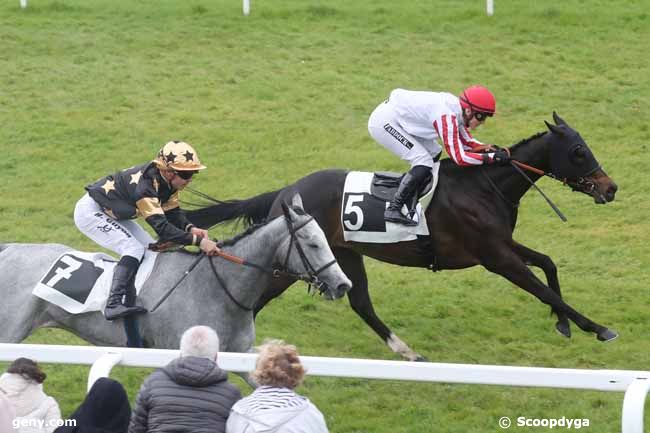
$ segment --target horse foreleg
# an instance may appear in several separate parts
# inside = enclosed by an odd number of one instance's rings
[[[552,259],[548,256],[531,249],[513,241],[513,249],[526,264],[541,268],[545,275],[547,280],[548,286],[561,298],[562,296],[557,273],[557,268]],[[556,330],[569,339],[571,334],[568,318],[566,314],[553,308],[552,312],[556,314],[558,318],[556,325]]]
[[[372,328],[393,351],[409,361],[426,361],[425,358],[413,350],[390,330],[379,318],[374,310],[368,291],[368,282],[363,259],[361,255],[349,249],[338,248],[334,250],[334,254],[342,270],[352,282],[352,287],[348,294],[349,303],[357,315],[361,317],[368,326]]]
[[[587,332],[594,332],[600,341],[608,341],[616,338],[618,334],[594,322],[581,314],[563,301],[561,297],[550,288],[542,283],[526,265],[522,259],[513,251],[508,248],[507,251],[498,248],[494,251],[501,252],[491,256],[490,260],[482,264],[489,270],[502,276],[523,289],[537,297],[542,302],[552,307],[555,311],[559,311],[567,315],[578,327]]]

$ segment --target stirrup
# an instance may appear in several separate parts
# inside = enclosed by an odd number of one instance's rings
[[[396,223],[401,224],[407,226],[413,227],[418,225],[419,223],[405,216],[399,211],[395,210],[387,209],[384,213],[384,220],[387,221]]]
[[[149,311],[145,308],[140,306],[134,306],[128,307],[120,304],[113,306],[107,306],[104,311],[104,315],[106,320],[111,321],[127,316],[134,314],[143,314]]]

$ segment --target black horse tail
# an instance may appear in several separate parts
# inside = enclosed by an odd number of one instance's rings
[[[265,221],[273,203],[282,190],[280,189],[275,191],[267,192],[251,198],[242,200],[231,200],[218,204],[194,210],[186,210],[185,213],[189,221],[199,227],[204,228],[209,228],[220,223],[237,219],[242,219],[248,226]]]

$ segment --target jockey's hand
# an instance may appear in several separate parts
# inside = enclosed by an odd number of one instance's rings
[[[220,251],[215,241],[213,241],[206,237],[204,237],[201,241],[199,246],[202,252],[203,251],[206,255],[210,256],[214,256],[217,255]]]
[[[499,149],[494,152],[491,163],[495,164],[504,165],[508,164],[511,159],[509,154],[506,150],[502,149]]]
[[[194,235],[209,239],[209,236],[208,231],[197,227],[193,227],[190,229],[190,233]]]

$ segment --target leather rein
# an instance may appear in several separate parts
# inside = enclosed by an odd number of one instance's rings
[[[290,241],[286,256],[283,265],[279,267],[273,267],[263,266],[253,262],[229,254],[219,250],[217,256],[229,261],[237,264],[254,268],[266,273],[271,274],[274,278],[287,277],[307,282],[308,286],[308,292],[312,292],[312,285],[322,294],[324,283],[317,277],[324,271],[336,263],[336,259],[333,259],[316,270],[307,257],[301,244],[297,236],[298,231],[314,220],[313,216],[295,228],[290,220],[285,215],[285,220],[289,229]],[[218,273],[213,261],[213,256],[209,256],[209,263],[215,277],[233,303],[243,310],[248,311],[253,311],[254,307],[245,306],[239,301],[235,297],[228,288],[223,279]],[[289,259],[294,245],[300,257],[305,270],[304,272],[295,272],[290,270],[288,266]]]
[[[599,166],[587,173],[577,178],[576,181],[570,181],[565,178],[559,178],[551,172],[547,172],[516,160],[510,159],[509,163],[514,168],[538,191],[564,223],[568,220],[559,209],[532,180],[522,169],[532,172],[540,176],[545,176],[550,178],[570,187],[574,191],[582,191],[589,194],[596,188],[596,184],[587,179],[586,177],[601,167]],[[488,181],[491,186],[504,201],[514,208],[518,207],[520,203],[512,203],[503,193],[489,176],[483,171],[484,176]],[[510,149],[503,148],[507,153],[510,158]]]

